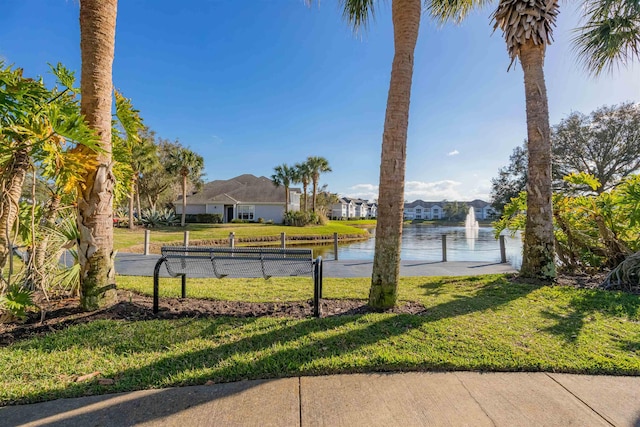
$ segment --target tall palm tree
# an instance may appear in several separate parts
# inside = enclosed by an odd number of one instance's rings
[[[299,180],[303,187],[304,207],[304,211],[308,211],[308,196],[307,194],[308,186],[312,179],[312,171],[310,166],[308,162],[303,162],[301,163],[297,163],[295,166]]]
[[[383,309],[393,307],[397,298],[397,286],[399,274],[403,211],[406,155],[406,145],[414,56],[421,16],[421,0],[392,0],[392,16],[395,48],[390,81],[382,142],[375,252],[371,287],[369,297],[369,305],[375,308]],[[441,22],[453,20],[460,22],[475,5],[483,4],[484,0],[426,0],[425,4],[431,17]],[[342,0],[343,15],[356,31],[366,27],[370,16],[374,15],[374,0]]]
[[[503,31],[512,65],[515,60],[519,58],[524,74],[528,138],[527,145],[529,155],[527,177],[527,209],[522,267],[520,273],[524,277],[537,278],[547,283],[556,277],[552,207],[551,144],[547,95],[543,68],[546,46],[552,42],[552,31],[558,12],[558,0],[501,0],[493,16],[495,20],[494,29],[500,27]]]
[[[169,163],[166,169],[171,173],[177,173],[181,176],[182,192],[182,208],[181,225],[183,228],[186,224],[186,209],[187,187],[188,182],[197,183],[200,181],[203,173],[204,163],[203,157],[189,149],[183,147],[179,147],[169,154]]]
[[[555,278],[555,260],[552,214],[551,142],[547,98],[543,67],[546,47],[552,40],[552,31],[558,12],[558,0],[501,0],[493,17],[495,21],[494,29],[500,27],[504,33],[511,64],[519,57],[524,74],[528,138],[527,145],[529,153],[527,191],[527,211],[521,275],[549,282]],[[574,41],[574,45],[588,71],[597,75],[605,69],[611,70],[616,63],[626,63],[640,56],[640,3],[636,0],[587,0],[584,7],[586,24],[577,29],[578,34]]]
[[[115,183],[112,167],[111,124],[112,114],[112,68],[115,50],[115,30],[117,10],[117,0],[80,0],[81,87],[81,110],[88,123],[99,135],[101,151],[94,155],[98,166],[87,169],[84,184],[78,195],[78,226],[80,235],[78,249],[80,272],[81,306],[86,310],[91,310],[106,306],[116,301],[113,241],[113,190]]]
[[[289,166],[285,163],[274,168],[274,173],[271,177],[273,184],[277,187],[284,186],[285,194],[285,214],[288,213],[289,203],[289,189],[292,183],[294,183],[296,179],[296,173],[295,169]]]
[[[316,210],[316,200],[318,187],[318,183],[320,178],[320,174],[332,171],[327,160],[323,157],[315,156],[308,156],[306,163],[311,173],[311,178],[313,186],[312,189],[312,210],[315,214]]]

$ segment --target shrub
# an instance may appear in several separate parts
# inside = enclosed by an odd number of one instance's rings
[[[222,214],[216,213],[217,214],[206,213],[202,213],[200,214],[192,215],[192,217],[195,217],[193,221],[190,222],[199,223],[221,223],[223,222],[223,218]]]
[[[290,226],[322,225],[326,223],[327,220],[325,216],[313,212],[295,211],[290,211],[285,214],[284,219],[284,224]]]
[[[7,321],[24,320],[26,317],[26,309],[30,306],[35,306],[35,305],[32,299],[32,291],[29,290],[18,285],[12,285],[4,295],[0,296],[0,323]]]
[[[160,226],[170,226],[177,225],[180,221],[179,219],[171,209],[154,210],[150,209],[144,209],[142,212],[141,221],[143,225],[147,228],[152,228]]]

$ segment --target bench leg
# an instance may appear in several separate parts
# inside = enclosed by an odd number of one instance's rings
[[[314,262],[314,275],[313,273],[314,281],[314,290],[313,313],[314,317],[320,317],[320,301],[322,297],[322,261],[321,257],[317,257],[319,258]]]
[[[159,310],[159,272],[161,265],[167,260],[163,257],[159,259],[154,268],[153,283],[153,293],[154,291],[153,300],[153,314],[157,313]]]
[[[186,274],[182,274],[184,275],[181,275],[181,288],[182,294],[181,292],[182,298],[186,298]]]

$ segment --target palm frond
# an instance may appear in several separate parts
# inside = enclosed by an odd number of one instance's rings
[[[353,28],[356,33],[362,30],[366,30],[370,19],[375,19],[375,10],[374,6],[375,0],[341,0],[341,4],[343,17]]]
[[[640,57],[640,2],[636,0],[601,0],[586,3],[584,16],[586,23],[575,30],[577,35],[573,40],[573,47],[585,69],[596,76],[605,71],[612,72],[614,68],[621,65],[626,66]]]
[[[460,24],[472,10],[481,8],[490,3],[490,0],[429,0],[425,2],[425,6],[431,17],[441,24],[452,21],[456,24]]]
[[[525,43],[532,42],[536,45],[546,46],[553,42],[552,32],[558,13],[558,0],[501,0],[496,10],[492,16],[494,23],[494,32],[498,27],[503,31],[509,55],[511,59],[510,68],[519,56],[521,48]]]

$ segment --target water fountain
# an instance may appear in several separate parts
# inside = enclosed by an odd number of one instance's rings
[[[473,206],[471,206],[466,217],[465,222],[465,236],[467,241],[467,245],[472,252],[475,248],[475,243],[479,236],[479,225],[475,215],[475,211]]]

